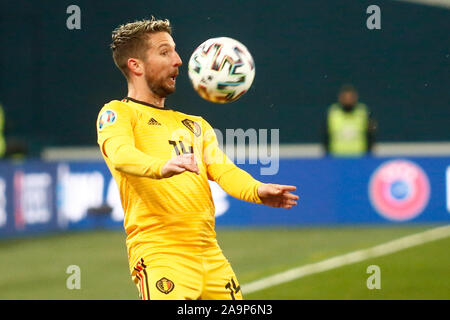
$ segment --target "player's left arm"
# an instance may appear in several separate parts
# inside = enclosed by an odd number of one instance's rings
[[[267,184],[254,179],[250,174],[236,166],[226,155],[220,148],[214,130],[204,119],[202,124],[203,130],[203,160],[206,162],[208,178],[216,182],[230,195],[242,200],[257,203],[261,203],[270,206],[284,208],[288,209],[297,204],[298,196],[290,192],[296,190],[296,186],[273,184]]]

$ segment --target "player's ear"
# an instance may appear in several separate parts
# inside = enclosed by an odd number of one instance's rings
[[[132,73],[138,76],[142,75],[144,72],[143,63],[138,59],[133,58],[129,58],[127,61],[127,65],[131,73]]]

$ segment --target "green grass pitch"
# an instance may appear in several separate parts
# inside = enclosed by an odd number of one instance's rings
[[[121,231],[93,231],[42,236],[13,240],[0,240],[0,299],[138,299],[137,291],[129,276],[125,244],[125,234]],[[450,299],[450,257],[448,253],[450,238],[445,238],[391,254],[308,276],[246,295],[245,299]],[[241,285],[288,269],[323,260],[331,257],[366,248],[408,235],[430,229],[435,226],[410,226],[388,227],[351,227],[244,229],[221,228],[217,230],[220,245],[232,265]],[[66,286],[66,270],[69,265],[78,265],[81,269],[81,290],[68,290]],[[368,265],[378,265],[381,270],[381,289],[368,290],[366,280],[370,275],[365,272]]]

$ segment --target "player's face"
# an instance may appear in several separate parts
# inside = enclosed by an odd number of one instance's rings
[[[150,35],[149,40],[149,48],[147,52],[145,63],[145,78],[150,90],[161,97],[165,97],[175,91],[176,78],[178,74],[178,69],[182,62],[178,54],[175,50],[175,44],[171,35],[166,32],[159,32]]]

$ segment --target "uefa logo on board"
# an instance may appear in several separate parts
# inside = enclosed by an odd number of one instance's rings
[[[373,174],[370,180],[369,187],[369,197],[372,205],[378,213],[389,220],[402,221],[410,220],[416,217],[422,213],[428,203],[430,196],[430,186],[428,178],[425,172],[416,164],[410,161],[404,160],[394,160],[381,164]]]

